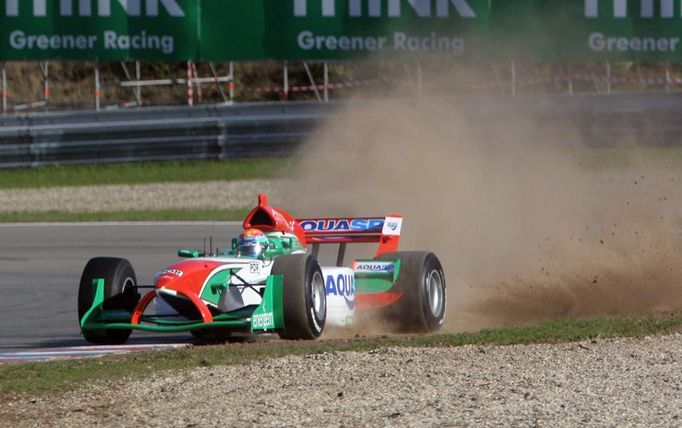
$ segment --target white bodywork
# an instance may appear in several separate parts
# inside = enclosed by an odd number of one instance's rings
[[[327,304],[327,325],[344,327],[352,324],[355,305],[355,288],[354,273],[352,269],[343,267],[323,267],[322,270],[325,281]]]

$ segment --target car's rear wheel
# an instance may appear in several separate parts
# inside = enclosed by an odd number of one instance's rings
[[[272,275],[283,275],[283,297],[284,329],[279,332],[280,338],[296,340],[310,340],[318,338],[322,333],[325,325],[327,310],[325,284],[321,269],[314,256],[306,254],[282,255],[276,259],[271,272]]]
[[[94,279],[104,278],[104,297],[103,310],[121,310],[132,313],[139,300],[136,275],[129,261],[125,259],[109,257],[98,257],[90,260],[87,264],[81,277],[78,296],[78,316],[80,321],[93,304],[95,293]],[[97,344],[118,344],[126,342],[133,330],[127,329],[111,329],[91,330],[82,331],[83,336],[89,342]]]
[[[435,254],[430,252],[396,252],[383,254],[380,258],[385,259],[399,259],[401,263],[398,278],[391,291],[404,293],[402,297],[395,303],[382,311],[390,326],[401,332],[435,332],[442,326],[446,312],[447,300],[445,277],[441,263]]]

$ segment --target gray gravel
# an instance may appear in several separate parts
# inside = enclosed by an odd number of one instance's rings
[[[368,352],[329,353],[272,359],[243,366],[208,367],[155,377],[151,380],[102,385],[59,397],[8,400],[0,408],[0,421],[8,421],[14,426],[222,426],[283,425],[326,426],[469,426],[680,426],[682,415],[682,335],[638,339],[619,339],[554,345],[510,346],[471,346],[439,349],[389,348]]]
[[[161,183],[134,185],[117,185],[20,189],[0,189],[0,212],[48,211],[52,210],[70,212],[103,212],[133,210],[192,209],[203,208],[224,209],[253,207],[256,202],[256,194],[263,192],[270,194],[275,191],[273,182],[266,180],[244,180],[242,181],[218,181],[187,183]]]

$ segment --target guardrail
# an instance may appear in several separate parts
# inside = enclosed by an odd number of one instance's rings
[[[278,156],[290,154],[295,148],[334,107],[315,103],[288,104],[282,103],[229,106],[151,108],[98,112],[54,113],[0,117],[0,168],[82,163],[105,163],[150,160],[196,159],[219,159],[233,157]]]
[[[282,156],[292,153],[299,143],[307,139],[318,125],[340,108],[352,104],[339,102],[325,104],[314,102],[268,103],[187,107],[146,108],[95,112],[91,111],[0,116],[0,168],[4,168],[81,163],[101,163],[155,160],[194,159],[219,159],[235,157]],[[565,142],[595,145],[612,145],[620,142],[654,144],[682,144],[682,94],[625,95],[545,96],[480,96],[457,100],[467,106],[467,114],[474,120],[490,120],[523,110],[541,125],[540,130],[551,130],[555,135],[566,129]],[[413,101],[417,109],[420,100]],[[448,102],[443,102],[443,108],[448,108]]]

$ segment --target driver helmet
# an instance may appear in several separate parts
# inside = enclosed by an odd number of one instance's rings
[[[257,258],[263,255],[268,247],[269,240],[264,233],[259,229],[253,228],[249,228],[240,234],[237,244],[238,255]]]

